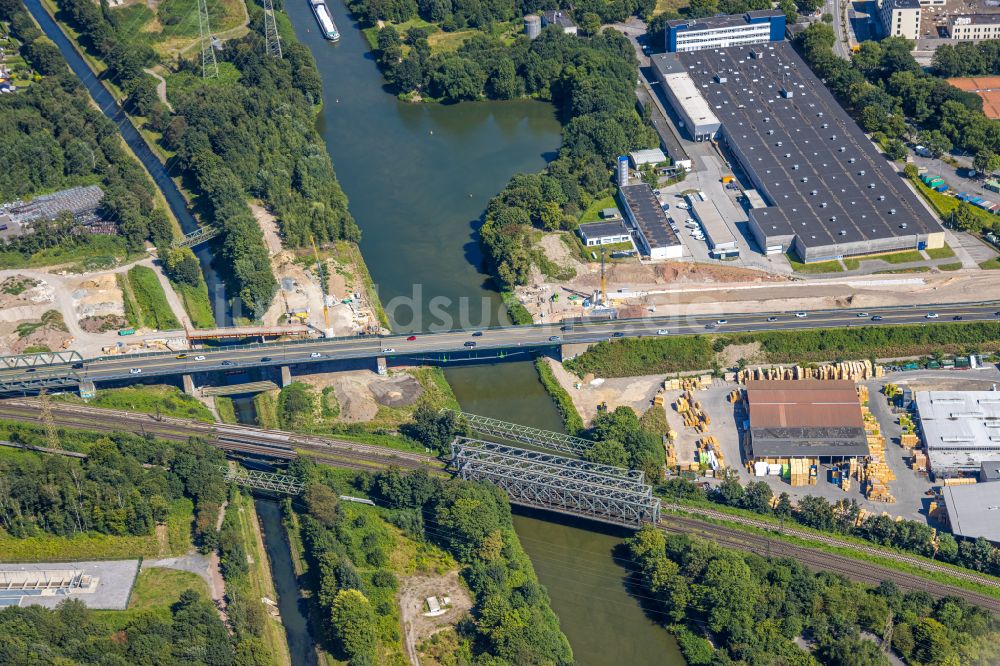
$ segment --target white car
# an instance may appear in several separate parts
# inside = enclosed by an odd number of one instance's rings
[[[685,203],[678,203],[677,202],[676,207],[685,210],[691,209],[689,205]]]
[[[384,353],[395,353],[395,349],[393,348],[385,348],[381,350],[383,354]]]
[[[857,313],[856,317],[861,318],[865,318],[869,317],[869,313],[867,312],[861,312]]]
[[[311,358],[318,358],[322,357],[322,354],[318,352],[312,352],[310,355]]]
[[[657,335],[668,335],[669,331],[666,329],[661,329],[657,330]]]
[[[129,371],[131,375],[136,375],[141,373],[143,371],[139,368],[133,368],[129,370]]]
[[[798,318],[805,318],[809,315],[805,312],[798,312],[794,315]]]
[[[721,320],[717,320],[716,323],[718,325],[724,325],[728,323],[728,320],[724,319],[719,319]]]
[[[193,358],[196,361],[201,361],[205,360],[206,357],[203,355],[199,355]]]
[[[925,315],[925,318],[930,319],[934,319],[938,318],[938,314],[934,312],[930,312]]]

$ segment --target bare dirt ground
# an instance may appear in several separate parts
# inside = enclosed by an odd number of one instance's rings
[[[400,578],[398,600],[401,613],[401,621],[404,633],[406,649],[411,664],[420,665],[417,645],[441,629],[454,625],[472,609],[472,599],[460,579],[457,571],[451,571],[443,575],[422,573]],[[434,617],[425,616],[424,600],[432,596],[441,597],[446,596],[450,598],[451,608],[444,614]]]
[[[597,384],[593,384],[594,377],[588,376],[581,379],[564,369],[562,364],[550,359],[546,359],[557,379],[567,391],[585,423],[589,424],[597,414],[597,406],[603,402],[612,410],[619,406],[627,406],[632,408],[640,415],[650,407],[653,398],[664,379],[665,375],[653,375],[634,377],[605,379],[597,378]]]
[[[353,423],[372,421],[381,406],[397,408],[411,405],[417,401],[425,390],[416,379],[402,370],[395,369],[391,376],[382,376],[366,370],[304,375],[297,377],[297,381],[302,381],[320,390],[332,385],[340,410],[338,421]]]
[[[621,316],[641,316],[646,313],[676,315],[803,310],[845,307],[873,307],[891,305],[927,305],[1000,298],[1000,281],[988,271],[977,270],[946,273],[890,274],[818,279],[800,275],[784,276],[753,269],[687,262],[639,263],[636,259],[610,264],[606,267],[607,290],[611,301]],[[600,264],[577,260],[556,234],[548,234],[539,243],[548,258],[562,266],[572,265],[578,271],[575,278],[562,282],[550,280],[534,268],[531,284],[517,288],[516,294],[537,321],[559,321],[584,314],[581,298],[571,302],[568,296],[588,297],[600,287]],[[550,300],[557,293],[558,301]]]

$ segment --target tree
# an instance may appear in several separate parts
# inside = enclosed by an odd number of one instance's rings
[[[192,286],[198,286],[203,279],[199,262],[190,248],[166,248],[164,263],[165,272],[170,279],[175,282]]]
[[[420,405],[414,412],[412,422],[403,426],[402,430],[405,435],[440,453],[445,453],[452,440],[457,436],[468,433],[468,425],[455,413],[451,411],[440,411],[426,405]]]
[[[741,503],[741,507],[763,514],[767,514],[771,512],[771,502],[773,493],[769,485],[765,481],[748,482]]]
[[[995,171],[1000,170],[1000,156],[988,149],[984,149],[977,152],[974,157],[973,165],[976,170],[985,176],[991,176]]]
[[[978,228],[979,223],[974,210],[972,206],[963,200],[952,210],[950,218],[950,223],[957,229],[964,231],[974,230]]]
[[[601,19],[599,15],[593,12],[584,12],[581,17],[579,26],[585,35],[591,36],[596,34],[600,31],[601,25]]]
[[[904,166],[904,175],[911,180],[916,180],[919,176],[919,170],[916,164],[909,163]]]
[[[952,142],[939,130],[934,129],[918,133],[918,142],[929,150],[934,158],[938,157],[942,154],[949,152],[952,148]]]
[[[278,397],[278,416],[281,426],[286,429],[291,430],[306,428],[312,421],[316,407],[316,401],[314,393],[310,386],[302,382],[293,382],[282,389]]]
[[[945,664],[947,659],[954,653],[946,628],[933,618],[924,618],[913,627],[913,639],[915,644],[912,654],[914,658],[925,664],[936,666]]]
[[[902,141],[895,139],[889,139],[884,145],[886,155],[890,160],[899,161],[905,159],[907,152],[906,148]]]
[[[584,458],[589,461],[618,467],[629,468],[630,459],[629,454],[621,443],[613,440],[603,440],[595,443],[584,453]]]
[[[337,644],[351,663],[368,664],[374,659],[377,640],[376,618],[374,610],[365,595],[355,589],[347,589],[338,592],[330,609],[331,631]]]
[[[890,662],[887,657],[873,641],[859,636],[845,636],[820,649],[820,653],[826,663],[835,664],[839,666],[888,666]]]

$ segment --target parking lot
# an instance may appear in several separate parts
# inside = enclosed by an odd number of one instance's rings
[[[67,598],[79,600],[89,608],[103,610],[125,610],[139,570],[139,560],[121,560],[119,561],[95,561],[44,563],[0,563],[0,571],[35,571],[76,570],[98,578],[97,588],[92,592],[82,592],[58,593],[50,596],[37,594],[21,596],[20,606],[37,605],[53,608]]]

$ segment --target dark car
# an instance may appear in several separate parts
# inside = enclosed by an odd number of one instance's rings
[[[262,357],[260,360],[260,362],[269,362],[273,360],[271,357]]]
[[[876,315],[871,317],[871,321],[879,321],[883,320],[883,317],[879,315]]]
[[[223,360],[222,362],[221,360],[221,365],[226,366],[232,366],[236,365],[233,361],[227,360]]]
[[[569,331],[573,330],[573,327],[568,325],[565,325],[560,327],[560,331]]]
[[[473,338],[474,337],[480,337],[484,334],[483,333],[482,331],[476,331],[472,333]]]
[[[953,317],[953,321],[959,321],[963,320],[963,316],[959,315],[957,315]]]
[[[71,366],[72,369],[82,369],[83,367],[83,363],[81,362],[76,362],[78,363],[73,363]]]
[[[625,333],[618,331],[612,334],[613,339],[614,338],[620,338],[624,337]]]
[[[474,341],[466,341],[464,344],[465,347],[475,347],[477,343]]]
[[[36,372],[36,368],[35,368],[31,367],[33,368],[28,368],[24,371],[27,373],[31,373]]]
[[[559,341],[561,337],[553,335],[548,338],[549,341],[554,342]]]

